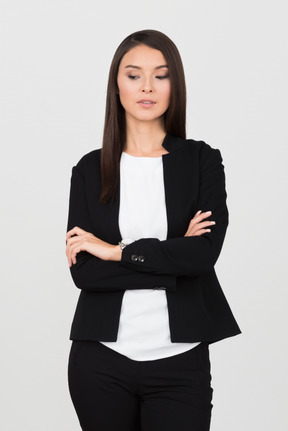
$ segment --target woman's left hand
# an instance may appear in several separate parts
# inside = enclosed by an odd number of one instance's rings
[[[117,245],[113,245],[101,240],[92,234],[78,227],[74,227],[74,228],[67,232],[66,237],[67,244],[66,249],[66,255],[68,259],[69,268],[76,263],[76,254],[82,251],[86,251],[95,256],[103,260],[109,260],[120,261],[122,252],[121,248]]]

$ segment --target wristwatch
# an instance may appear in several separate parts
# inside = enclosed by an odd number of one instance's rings
[[[122,239],[118,244],[120,247],[122,251],[125,247],[133,242],[134,242],[134,240],[127,238],[129,239]]]

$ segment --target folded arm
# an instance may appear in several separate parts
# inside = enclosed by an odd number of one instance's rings
[[[76,286],[80,289],[94,291],[112,291],[132,289],[152,289],[155,287],[164,287],[168,290],[176,290],[176,277],[170,275],[144,274],[136,268],[128,268],[122,265],[119,261],[105,260],[99,258],[86,251],[80,251],[77,255],[76,263],[70,267],[71,276]],[[92,232],[92,228],[87,203],[85,187],[85,180],[77,167],[73,167],[71,181],[67,232],[77,226],[83,229],[87,232]]]
[[[216,222],[211,231],[198,236],[179,237],[161,241],[156,238],[146,238],[140,239],[130,244],[122,251],[121,264],[128,268],[133,268],[144,273],[172,275],[175,276],[186,276],[197,275],[212,270],[219,256],[225,236],[228,223],[228,211],[226,203],[226,196],[224,168],[220,151],[206,146],[202,150],[200,166],[200,181],[197,208],[203,211],[212,211],[211,219]]]

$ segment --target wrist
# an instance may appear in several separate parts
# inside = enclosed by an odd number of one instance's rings
[[[122,239],[122,240],[118,242],[118,246],[115,246],[119,249],[117,253],[116,251],[116,257],[118,257],[120,256],[119,261],[120,260],[121,260],[122,255],[122,251],[123,251],[125,247],[135,241],[129,238],[125,238],[127,239]],[[121,251],[120,255],[119,254],[119,250]]]
[[[122,250],[119,245],[114,245],[112,249],[111,256],[110,255],[110,260],[115,261],[121,261],[122,254]]]

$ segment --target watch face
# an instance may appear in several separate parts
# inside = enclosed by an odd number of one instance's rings
[[[118,244],[119,244],[122,250],[128,245],[132,243],[133,242],[135,241],[133,240],[128,238],[128,239],[121,240]]]
[[[123,241],[121,241],[118,243],[122,251],[125,247],[127,245],[123,243]]]

